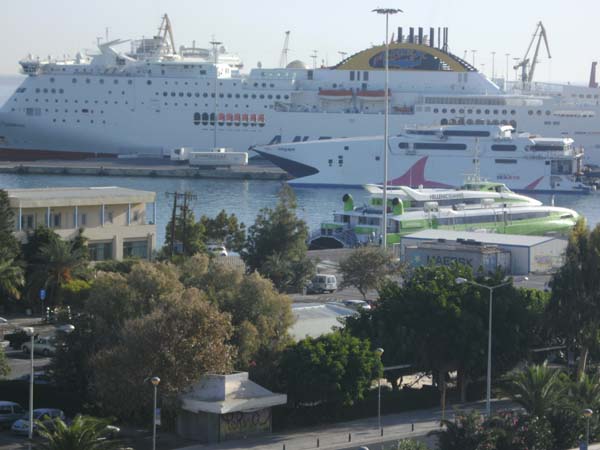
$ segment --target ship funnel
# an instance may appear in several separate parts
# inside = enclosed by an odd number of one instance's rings
[[[411,27],[409,29],[409,43],[414,43],[414,29],[415,28]]]
[[[403,203],[399,198],[395,197],[392,201],[392,213],[395,215],[400,215],[404,213],[404,210]]]
[[[429,41],[429,45],[430,47],[434,47],[435,45],[435,29],[432,27],[430,27]]]
[[[440,44],[441,34],[441,29],[442,28],[438,27],[438,31],[437,36],[438,39],[437,48],[441,48],[441,42]]]
[[[423,43],[423,29],[424,28],[420,27],[418,29],[418,44],[422,45]]]
[[[403,41],[403,29],[402,27],[398,27],[397,32],[397,41],[398,43],[402,43]]]

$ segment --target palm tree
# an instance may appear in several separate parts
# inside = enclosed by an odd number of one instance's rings
[[[545,363],[542,365],[530,365],[521,371],[509,376],[503,390],[514,401],[522,406],[531,416],[535,416],[540,418],[545,417],[550,410],[555,407],[564,389],[559,376],[561,371],[549,368]]]
[[[589,408],[597,412],[600,408],[600,375],[598,374],[591,376],[583,374],[579,379],[571,384],[570,391],[571,396],[575,403],[577,411],[580,411],[585,408]]]
[[[24,273],[22,267],[11,257],[0,249],[0,295],[20,299],[20,289],[24,284]]]
[[[53,300],[57,289],[62,285],[70,281],[78,270],[84,268],[87,262],[85,249],[72,242],[60,240],[51,240],[40,248],[36,258],[38,262],[34,270],[34,285],[45,288],[48,292],[48,297],[49,301]]]
[[[123,447],[123,445],[117,441],[108,439],[113,431],[109,426],[109,421],[87,416],[77,416],[69,426],[62,419],[55,419],[50,427],[40,423],[37,429],[44,440],[35,446],[35,450],[111,450]]]

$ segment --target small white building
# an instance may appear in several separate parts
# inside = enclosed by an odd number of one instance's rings
[[[149,258],[156,246],[156,216],[155,193],[118,187],[85,187],[81,188],[57,188],[7,189],[9,203],[15,214],[14,235],[22,242],[26,242],[29,233],[39,226],[49,227],[63,239],[70,240],[77,236],[81,230],[87,239],[90,258],[95,261],[133,257],[142,258]],[[153,204],[150,217],[148,217],[147,204]]]
[[[248,379],[248,372],[239,372],[225,375],[210,374],[202,376],[198,383],[192,386],[180,396],[181,404],[177,419],[177,432],[182,437],[208,443],[217,442],[271,432],[272,426],[271,407],[287,404],[287,395],[274,393]]]
[[[408,247],[415,247],[422,243],[427,243],[453,244],[445,246],[449,249],[446,256],[442,261],[454,261],[461,251],[470,246],[493,246],[503,251],[510,252],[510,275],[526,275],[530,273],[546,273],[554,271],[562,265],[567,244],[567,240],[550,236],[510,235],[504,234],[428,229],[402,237],[400,254],[403,261],[406,256]],[[439,256],[440,249],[436,248],[436,255]],[[478,266],[472,269],[477,270]]]

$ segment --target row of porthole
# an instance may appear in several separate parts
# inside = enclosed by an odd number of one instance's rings
[[[287,100],[290,97],[287,94],[282,96],[279,94],[274,95],[270,94],[266,95],[262,94],[256,95],[258,94],[232,94],[230,93],[226,95],[227,98],[243,98],[245,99],[250,98],[254,99],[258,98],[263,99],[265,98],[270,99],[274,99],[278,100],[282,98]],[[167,96],[175,97],[177,96],[182,97],[186,96],[189,98],[193,96],[200,98],[200,93],[196,92],[197,93],[186,92],[188,93],[181,92],[177,93],[172,91],[172,92],[163,91],[163,97],[169,97]],[[205,92],[201,95],[205,98],[212,97],[210,98],[215,98],[215,93],[207,93]],[[226,94],[220,93],[218,98],[225,98],[225,95]],[[157,91],[154,95],[161,95]]]
[[[86,77],[85,82],[87,84],[91,84],[91,79]],[[127,83],[129,85],[133,85],[133,80],[128,78]],[[146,85],[152,85],[152,80],[146,80]],[[50,82],[53,83],[55,82],[55,78],[50,76]],[[99,84],[104,84],[104,79],[100,77]],[[119,80],[114,78],[113,83],[115,84],[119,84]],[[72,78],[72,83],[77,83],[77,78]],[[176,80],[173,84],[177,85],[180,83]],[[168,81],[164,81],[165,86],[169,84]],[[187,81],[182,83],[185,85],[189,85]],[[206,85],[210,87],[210,82],[207,82]],[[220,81],[219,85],[221,86],[224,84]],[[233,83],[234,88],[238,83]],[[198,85],[198,82],[194,82],[194,85]],[[272,83],[269,87],[275,87]],[[257,85],[255,82],[255,86]]]
[[[517,122],[514,120],[509,121],[505,120],[496,120],[498,119],[491,120],[475,119],[477,120],[469,119],[466,120],[462,119],[447,119],[445,118],[440,120],[440,125],[486,125],[510,125],[516,129],[517,127]]]
[[[245,127],[249,126],[256,127],[254,126],[264,127],[264,114],[253,114],[249,115],[245,113],[236,115],[230,114],[226,115],[221,112],[216,119],[218,124],[221,126],[225,124],[229,126],[233,125],[237,126],[241,125]],[[215,113],[200,113],[196,112],[193,116],[193,121],[194,125],[210,125],[214,126],[215,122]]]
[[[66,123],[67,122],[66,119],[62,119],[62,123]],[[94,124],[95,123],[94,120],[90,120],[90,124]],[[102,120],[101,124],[106,124],[106,121],[104,120]],[[57,119],[53,119],[53,123],[56,123],[57,121]],[[80,120],[78,119],[77,118],[76,123],[80,123]]]
[[[468,114],[473,114],[474,111],[476,115],[477,114],[484,114],[489,115],[491,112],[495,115],[500,114],[504,115],[508,114],[508,110],[505,109],[501,110],[496,109],[492,110],[487,109],[483,110],[479,109],[474,110],[472,109],[458,109],[458,114],[464,114],[465,112]],[[440,112],[439,108],[434,108],[432,113],[436,113]],[[446,108],[442,108],[440,113],[447,113],[448,111]],[[453,114],[457,112],[453,107],[449,112]],[[511,110],[510,113],[512,115],[516,115],[516,110]],[[551,112],[547,111],[547,115]]]

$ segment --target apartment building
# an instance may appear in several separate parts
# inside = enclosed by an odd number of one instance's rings
[[[107,187],[13,189],[7,190],[10,205],[15,213],[15,236],[24,243],[29,233],[39,226],[45,226],[53,230],[63,239],[73,239],[81,229],[88,240],[88,246],[91,259],[97,261],[111,259],[136,258],[149,259],[156,246],[156,205],[154,192],[144,191],[111,186]]]

